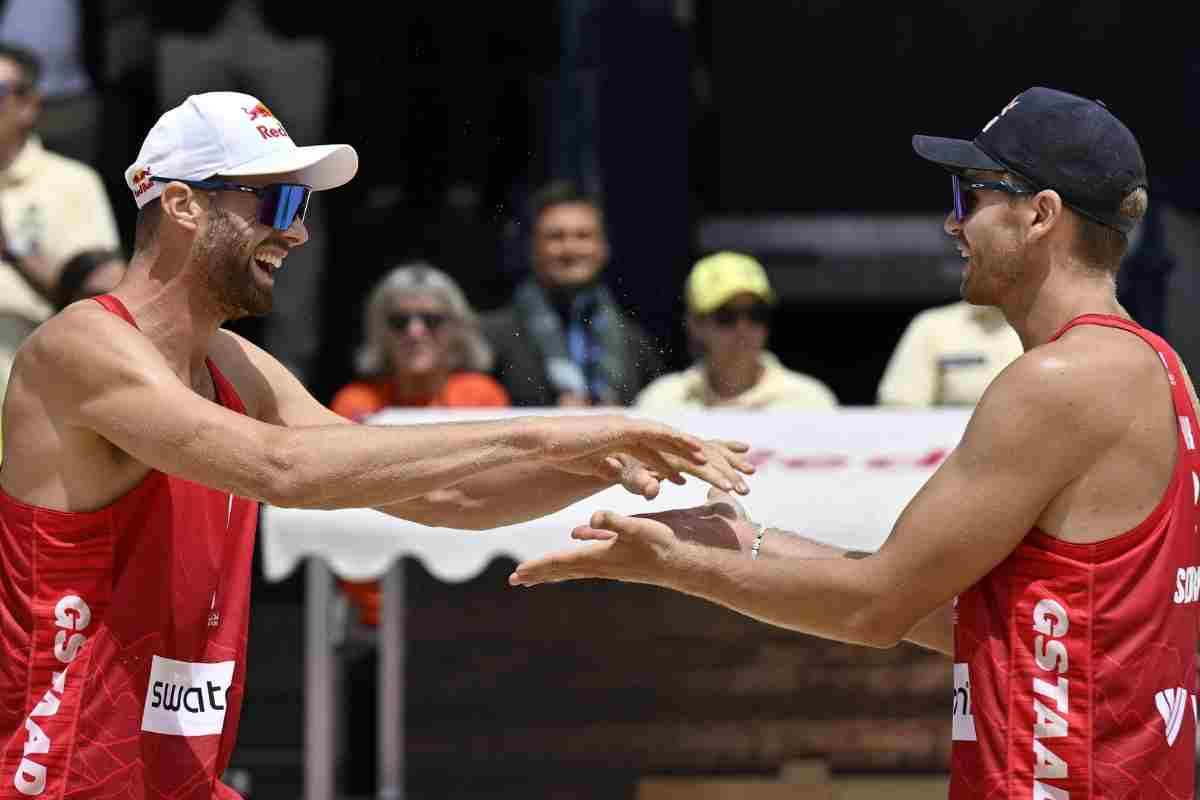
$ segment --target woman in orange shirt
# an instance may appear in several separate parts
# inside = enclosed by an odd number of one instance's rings
[[[493,353],[479,329],[478,319],[455,280],[428,264],[419,262],[398,266],[377,283],[369,296],[364,321],[364,342],[357,356],[357,370],[361,378],[343,387],[335,395],[330,407],[342,416],[359,421],[387,407],[509,407],[509,395],[499,383],[486,374],[492,365]],[[381,595],[378,582],[358,583],[339,581],[358,609],[360,619],[365,625],[377,626]]]

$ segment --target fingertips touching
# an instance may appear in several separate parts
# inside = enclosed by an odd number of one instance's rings
[[[605,541],[618,538],[616,533],[606,530],[601,530],[588,526],[579,526],[572,531],[571,536],[573,539],[581,541]]]

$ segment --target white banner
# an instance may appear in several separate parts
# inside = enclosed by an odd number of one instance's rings
[[[846,547],[874,550],[883,542],[903,508],[960,439],[971,411],[963,408],[920,411],[858,408],[823,412],[763,411],[694,411],[660,414],[625,413],[659,420],[703,438],[739,439],[749,443],[759,472],[747,479],[752,492],[742,500],[753,519]],[[269,580],[283,580],[304,556],[319,555],[342,577],[360,580],[382,575],[396,557],[418,557],[430,572],[449,582],[471,579],[498,555],[519,560],[572,545],[568,532],[600,508],[631,514],[703,503],[707,487],[694,477],[683,487],[666,483],[658,499],[650,503],[614,487],[538,521],[481,532],[429,528],[364,509],[325,511],[266,507],[263,517],[264,572]],[[444,410],[396,410],[387,411],[372,420],[374,424],[414,424],[452,420],[463,421],[560,412],[534,409]]]

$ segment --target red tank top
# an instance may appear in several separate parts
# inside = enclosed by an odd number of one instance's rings
[[[0,798],[110,798],[114,800],[204,800],[239,797],[219,780],[234,747],[243,692],[252,558],[258,503],[153,470],[134,488],[101,511],[73,513],[32,506],[0,493]],[[208,361],[219,404],[240,413],[246,410],[230,382]],[[127,309],[114,297],[96,298],[108,310],[137,326]]]
[[[1071,321],[1054,338],[1081,324],[1120,328],[1140,337],[1156,350],[1166,370],[1179,423],[1178,454],[1171,481],[1158,506],[1140,525],[1114,538],[1090,544],[1066,543],[1034,528],[1009,557],[956,600],[951,799],[1098,800],[1102,798],[1193,798],[1197,707],[1197,605],[1200,601],[1200,549],[1197,532],[1200,461],[1195,450],[1197,421],[1177,354],[1158,336],[1124,319],[1088,314]]]

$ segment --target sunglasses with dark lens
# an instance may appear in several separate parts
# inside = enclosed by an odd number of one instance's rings
[[[414,319],[419,319],[425,329],[431,332],[435,332],[449,319],[448,315],[434,312],[401,312],[390,312],[387,317],[387,324],[393,331],[406,332]]]
[[[711,319],[718,325],[722,327],[732,327],[740,320],[746,320],[763,326],[770,322],[772,313],[770,306],[763,303],[757,303],[749,306],[739,307],[722,307],[711,313]]]
[[[1008,183],[999,181],[978,181],[962,177],[957,174],[951,174],[952,183],[953,205],[956,221],[961,223],[974,211],[978,204],[977,190],[993,190],[1015,195],[1034,194],[1036,190],[1018,188]]]
[[[259,198],[257,221],[280,231],[287,231],[295,222],[304,220],[312,193],[311,187],[303,184],[289,183],[274,183],[259,187],[248,186],[218,179],[190,180],[158,176],[152,176],[151,181],[168,183],[179,182],[194,188],[211,191],[236,191],[254,194]]]

